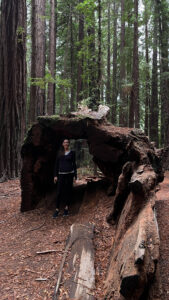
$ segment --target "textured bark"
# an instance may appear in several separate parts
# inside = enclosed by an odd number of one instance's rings
[[[130,107],[129,118],[129,127],[134,127],[138,128],[140,127],[139,122],[140,117],[139,114],[139,65],[138,46],[138,0],[134,0],[134,33],[133,52],[133,64],[132,77],[133,85],[131,95]]]
[[[153,57],[152,76],[152,89],[151,96],[150,113],[151,111],[150,118],[150,136],[151,140],[155,142],[157,147],[158,147],[158,113],[159,109],[158,104],[158,79],[157,60],[157,56],[158,36],[158,11],[157,0],[154,0],[154,23],[153,42]]]
[[[101,24],[101,11],[102,9],[101,4],[101,0],[98,0],[98,63],[97,61],[98,69],[97,86],[97,100],[99,104],[100,102],[101,85],[101,82],[102,74],[101,69],[101,63],[102,47],[102,42],[101,37],[102,39]]]
[[[71,226],[69,241],[68,242],[71,246],[71,251],[69,254],[67,267],[65,267],[65,273],[69,273],[69,278],[66,279],[64,283],[64,288],[67,290],[69,299],[93,300],[95,299],[94,295],[95,281],[94,255],[93,239],[94,237],[94,225],[90,223],[82,224],[78,224],[76,223]]]
[[[148,299],[152,283],[155,278],[159,257],[159,243],[160,245],[157,223],[156,216],[154,210],[155,201],[156,199],[154,189],[153,189],[144,197],[142,194],[130,192],[125,202],[119,218],[118,222],[110,259],[110,263],[105,286],[106,289],[105,298],[109,300],[112,299],[117,300],[121,299],[132,300]],[[149,298],[151,299],[160,299],[162,298]],[[147,178],[151,175],[149,173]],[[160,290],[158,290],[159,294]]]
[[[26,5],[25,1],[17,0],[19,1],[7,1],[3,0],[1,5],[1,18],[0,41],[0,54],[1,58],[0,69],[0,120],[1,118],[0,127],[0,177],[2,181],[8,178],[13,178],[19,175],[21,166],[20,155],[20,147],[24,137],[25,129],[25,114],[26,92],[26,48],[25,44],[26,30]]]
[[[89,94],[90,100],[89,107],[93,110],[97,110],[98,102],[97,94],[98,96],[97,89],[97,73],[96,56],[95,37],[95,19],[94,10],[93,12],[93,19],[92,23],[88,28],[88,36],[90,37],[89,46],[88,44],[89,56],[88,61],[89,79]]]
[[[121,32],[120,51],[120,59],[121,57],[120,64],[120,102],[119,121],[119,125],[122,126],[127,126],[128,120],[128,116],[127,112],[128,110],[124,86],[125,84],[126,71],[125,62],[125,52],[124,54],[125,48],[125,22],[124,18],[125,8],[124,0],[121,0]]]
[[[106,91],[106,102],[109,106],[111,102],[111,93],[110,76],[110,0],[108,0],[108,7],[107,24],[107,74]]]
[[[81,101],[82,99],[82,95],[81,95],[83,88],[83,81],[82,77],[83,73],[83,58],[81,57],[79,58],[78,58],[77,75],[77,102]],[[79,44],[78,51],[80,52],[82,47],[82,43],[84,38],[84,16],[85,15],[81,14],[79,16],[79,25],[78,40]],[[82,3],[83,1],[84,0],[79,0],[79,3]]]
[[[49,67],[49,71],[53,79],[55,79],[56,70],[56,39],[57,21],[57,17],[56,13],[57,1],[55,0],[50,0],[50,20],[49,27],[50,25],[49,40],[49,64],[48,62]],[[51,115],[55,113],[55,83],[49,83],[48,86],[48,91],[47,108],[47,112],[50,116]]]
[[[63,85],[61,85],[60,90],[60,98],[59,105],[60,103],[59,112],[61,115],[64,111],[65,108],[66,112],[70,111],[69,110],[69,102],[68,93],[65,86]],[[67,35],[64,54],[63,66],[62,79],[66,79],[67,78],[68,70],[67,60],[68,60],[69,45],[70,39],[69,35],[69,31],[67,31]],[[71,15],[69,14],[68,22],[67,23],[67,27],[70,28],[71,19]]]
[[[31,67],[31,77],[33,81],[39,78],[44,80],[45,72],[45,17],[45,7],[46,1],[44,0],[32,0],[32,44]],[[31,85],[30,92],[30,96],[29,119],[29,123],[31,123],[35,121],[37,116],[39,115],[43,115],[45,112],[45,88],[41,88],[40,86],[35,85]]]
[[[28,136],[22,149],[23,164],[21,184],[22,186],[22,210],[30,209],[35,207],[44,194],[53,189],[52,185],[53,181],[53,167],[56,154],[61,142],[64,137],[75,139],[87,139],[90,152],[93,156],[94,161],[105,175],[107,177],[115,184],[117,181],[123,166],[128,161],[133,161],[136,167],[143,162],[153,166],[157,175],[157,181],[159,181],[161,174],[160,164],[152,146],[142,132],[135,132],[128,128],[116,128],[105,121],[105,115],[109,112],[104,107],[100,107],[99,112],[81,111],[71,114],[70,118],[66,117],[60,118],[58,116],[54,117],[39,117],[39,122],[28,132]],[[113,189],[117,189],[115,185]]]
[[[89,150],[92,155],[95,162],[107,178],[113,185],[115,196],[113,200],[111,212],[108,218],[109,223],[116,223],[116,229],[110,256],[110,261],[105,288],[105,298],[110,299],[119,300],[122,294],[128,300],[136,300],[145,299],[144,297],[140,298],[144,293],[145,289],[149,286],[154,278],[159,255],[159,241],[157,225],[154,211],[154,207],[156,198],[155,193],[156,185],[163,180],[164,176],[159,158],[154,147],[141,130],[113,126],[105,119],[109,110],[108,107],[100,106],[98,112],[87,110],[82,110],[72,113],[67,116],[39,117],[37,122],[30,130],[22,148],[23,167],[21,180],[22,196],[21,210],[24,211],[32,209],[44,204],[44,198],[47,205],[51,199],[51,195],[54,195],[53,176],[53,167],[56,153],[60,147],[63,138],[67,137],[71,139],[87,139]],[[71,283],[71,287],[72,295],[80,282],[80,278],[75,285]],[[79,251],[81,247],[77,239],[77,241],[72,248]],[[68,274],[72,273],[68,270]]]
[[[161,58],[161,110],[161,143],[166,146],[169,145],[169,73],[168,54],[168,42],[169,26],[168,24],[169,20],[167,6],[168,4],[166,0],[162,1],[158,0],[158,6],[160,10],[161,20],[160,40]]]
[[[115,0],[114,1],[113,6],[114,14],[113,31],[113,75],[112,92],[112,123],[115,124],[116,124],[116,118],[117,100],[117,20],[118,6]]]
[[[150,83],[149,66],[149,52],[148,35],[148,20],[147,9],[146,0],[145,3],[145,44],[146,68],[146,77],[145,94],[145,131],[146,135],[149,135],[149,122],[150,104]]]
[[[69,51],[71,51],[70,56],[70,68],[71,84],[71,89],[70,106],[70,111],[74,111],[74,102],[75,88],[74,84],[75,80],[74,73],[74,62],[75,64],[74,57],[74,45],[73,28],[73,22],[72,9],[72,5],[70,5],[70,46],[71,50]]]

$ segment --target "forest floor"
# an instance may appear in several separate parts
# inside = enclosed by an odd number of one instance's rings
[[[73,223],[90,222],[95,223],[95,236],[94,240],[95,256],[96,282],[96,288],[95,293],[96,299],[103,299],[103,282],[105,280],[114,231],[113,227],[107,224],[106,220],[106,216],[110,210],[112,198],[107,198],[100,197],[97,205],[92,205],[82,213],[71,215],[66,218],[59,216],[56,220],[52,219],[52,211],[43,208],[23,213],[20,212],[20,203],[21,201],[19,180],[13,180],[0,184],[0,271],[1,300],[10,300],[21,299],[38,300],[40,299],[47,300],[52,298],[57,280],[59,269],[70,227]],[[162,300],[169,300],[169,253],[168,249],[169,245],[169,220],[168,216],[169,210],[169,172],[166,172],[165,181],[161,184],[161,188],[157,193],[157,200],[156,205],[160,236],[161,241],[160,248],[160,264],[161,280],[164,292]],[[45,251],[48,250],[56,250],[54,252],[43,254],[37,254],[38,251]],[[98,199],[98,194],[94,196]]]
[[[85,208],[82,213],[71,215],[65,218],[61,215],[56,219],[52,219],[53,211],[42,208],[23,213],[20,212],[20,205],[21,201],[20,192],[20,185],[19,180],[13,180],[0,184],[0,271],[1,300],[9,300],[22,299],[37,300],[41,299],[46,300],[52,299],[62,258],[65,248],[66,241],[69,235],[70,227],[73,223],[81,223],[90,222],[95,223],[95,235],[94,242],[95,256],[96,286],[95,293],[96,299],[103,299],[103,281],[105,280],[107,268],[114,231],[113,227],[106,222],[106,216],[110,210],[112,198],[110,197],[105,199],[96,194],[93,204],[91,203],[90,208]],[[36,253],[47,250],[56,250],[54,252],[43,254]],[[96,206],[97,197],[100,199]]]
[[[164,180],[160,185],[160,189],[157,193],[156,209],[157,213],[157,219],[159,228],[160,242],[160,254],[159,267],[161,279],[162,291],[163,291],[162,298],[161,300],[169,300],[169,171],[166,171]]]

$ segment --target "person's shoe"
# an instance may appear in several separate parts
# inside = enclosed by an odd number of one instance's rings
[[[63,217],[64,216],[68,216],[69,214],[68,209],[64,209]]]
[[[57,209],[53,215],[53,217],[54,219],[58,217],[59,213],[59,211]]]

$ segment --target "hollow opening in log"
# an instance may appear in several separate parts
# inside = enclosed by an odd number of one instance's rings
[[[88,145],[89,152],[94,162],[110,183],[108,194],[114,196],[116,192],[115,213],[115,219],[117,219],[117,215],[121,212],[129,192],[139,185],[141,189],[145,189],[149,188],[147,185],[155,184],[155,178],[154,183],[148,184],[146,177],[144,183],[144,176],[138,174],[145,173],[144,169],[146,165],[151,169],[153,168],[159,178],[162,173],[154,149],[144,134],[138,130],[132,130],[128,128],[121,128],[115,127],[99,116],[93,118],[87,114],[87,116],[78,116],[60,117],[56,116],[44,117],[39,117],[38,123],[34,124],[28,133],[21,152],[23,164],[21,178],[22,200],[21,211],[33,209],[45,202],[47,205],[53,201],[56,192],[53,182],[53,172],[56,154],[59,150],[62,143],[63,139],[67,138],[73,141],[73,143],[78,145],[79,141]],[[141,173],[134,172],[142,164]],[[131,176],[133,180],[129,183]],[[123,167],[127,164],[128,167]]]
[[[88,140],[84,138],[76,138],[68,132],[63,133],[58,131],[56,132],[48,128],[42,128],[34,125],[28,135],[27,142],[23,145],[21,154],[23,159],[23,164],[21,178],[22,198],[21,211],[25,211],[44,206],[50,209],[55,208],[55,202],[57,187],[53,182],[55,160],[62,146],[62,143],[65,138],[68,138],[70,142],[70,149],[76,151],[76,158],[78,179],[78,183],[73,188],[73,200],[71,204],[75,213],[78,212],[85,193],[88,182],[94,181],[92,187],[93,191],[100,182],[102,187],[102,182],[101,178],[105,178],[102,172],[94,161],[96,160],[90,152],[90,148]],[[107,180],[105,186],[107,188],[111,181]],[[64,207],[64,199],[60,208]],[[29,138],[32,140],[30,144]],[[87,188],[91,189],[91,185]]]

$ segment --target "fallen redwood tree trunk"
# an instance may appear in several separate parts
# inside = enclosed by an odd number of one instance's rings
[[[90,152],[93,156],[93,160],[111,183],[108,193],[115,196],[112,205],[112,210],[107,219],[109,223],[116,224],[116,231],[110,265],[105,287],[105,291],[106,299],[120,299],[120,294],[126,299],[132,299],[136,300],[140,298],[155,275],[156,265],[158,260],[159,246],[158,230],[154,214],[154,203],[156,186],[163,180],[163,172],[159,158],[153,144],[148,139],[141,130],[135,129],[116,127],[106,121],[105,117],[107,110],[102,106],[98,112],[84,111],[73,113],[68,116],[50,116],[39,117],[37,123],[33,125],[28,134],[22,149],[23,166],[21,180],[22,197],[21,212],[35,208],[40,203],[42,198],[48,199],[48,195],[53,188],[53,168],[56,154],[62,142],[63,138],[76,139],[86,139],[88,143]]]

